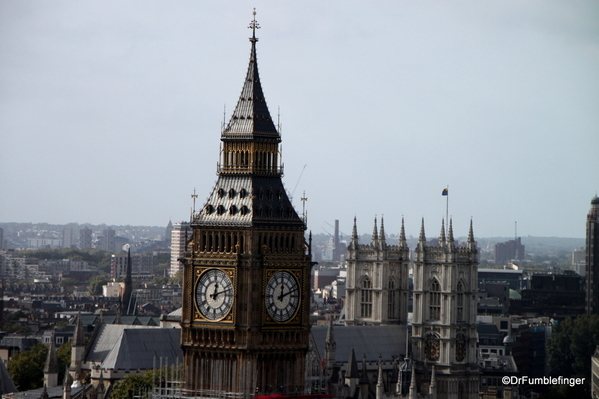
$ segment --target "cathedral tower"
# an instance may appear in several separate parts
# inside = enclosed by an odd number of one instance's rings
[[[264,97],[258,72],[255,32],[259,27],[255,19],[249,24],[252,31],[249,66],[240,97],[230,121],[221,134],[222,150],[218,167],[218,179],[206,203],[201,210],[193,215],[190,224],[192,234],[185,249],[182,328],[186,388],[200,393],[212,391],[237,393],[247,397],[257,392],[304,391],[305,360],[309,345],[309,288],[311,263],[310,246],[304,239],[306,226],[294,209],[282,184],[283,169],[279,149],[281,137],[271,117]]]
[[[398,246],[393,246],[386,243],[383,218],[381,218],[381,226],[379,232],[375,218],[371,244],[359,244],[356,222],[355,218],[347,256],[346,315],[345,319],[346,325],[364,325],[403,324],[407,323],[409,284],[408,279],[409,257],[410,252],[406,242],[403,220]]]
[[[587,216],[586,233],[586,280],[585,284],[586,298],[586,312],[588,315],[595,314],[599,314],[599,199],[596,195],[591,201],[591,207]]]
[[[443,223],[437,246],[427,245],[423,220],[418,244],[414,252],[414,317],[412,327],[412,340],[414,365],[423,382],[428,381],[429,388],[433,384],[438,398],[478,398],[479,380],[476,352],[477,330],[476,331],[478,254],[471,224],[468,239],[465,246],[456,247],[453,235],[452,223],[450,219],[447,237]]]

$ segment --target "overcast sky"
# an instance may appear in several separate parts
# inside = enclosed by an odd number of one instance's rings
[[[408,234],[417,235],[423,216],[428,236],[438,235],[447,204],[440,191],[449,184],[449,208],[456,236],[465,236],[472,217],[476,236],[513,236],[516,221],[519,235],[583,237],[590,201],[599,188],[599,1],[502,0],[444,1],[61,1],[2,0],[0,6],[0,222],[26,222],[160,225],[189,219],[192,192],[197,189],[199,209],[211,191],[215,182],[224,106],[227,122],[240,94],[250,52],[248,25],[255,5],[259,24],[257,52],[262,84],[272,116],[276,120],[279,106],[283,140],[284,182],[300,214],[302,193],[306,191],[309,227],[314,233],[332,232],[330,225],[339,218],[342,232],[349,233],[355,215],[360,233],[371,233],[374,216],[384,215],[386,233],[397,233],[404,215]]]

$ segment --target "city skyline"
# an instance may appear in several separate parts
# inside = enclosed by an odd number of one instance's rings
[[[407,234],[417,235],[424,216],[427,236],[436,237],[447,208],[441,191],[449,184],[449,212],[456,236],[465,236],[472,216],[475,236],[513,236],[515,221],[521,236],[585,237],[584,219],[597,188],[599,125],[599,5],[592,2],[460,2],[449,4],[438,1],[427,3],[306,2],[299,4],[257,2],[258,37],[257,52],[264,92],[273,119],[282,121],[284,182],[301,214],[304,191],[310,229],[321,234],[337,218],[343,233],[349,233],[356,215],[360,235],[371,231],[375,215],[384,215],[386,234],[398,234],[403,215]],[[227,123],[236,104],[249,53],[251,9],[246,3],[146,2],[78,3],[64,0],[45,4],[25,1],[0,3],[0,77],[4,89],[0,95],[0,166],[4,190],[0,200],[1,222],[94,223],[160,226],[189,219],[193,191],[198,195],[196,209],[202,207],[215,182],[217,157],[224,103]]]

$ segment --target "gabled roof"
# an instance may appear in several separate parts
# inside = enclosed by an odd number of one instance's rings
[[[107,324],[100,326],[101,329],[96,337],[87,356],[86,361],[101,363],[101,369],[122,369],[126,370],[139,369],[150,369],[154,367],[154,359],[168,359],[169,363],[174,364],[177,360],[182,361],[183,353],[180,347],[180,329],[164,329],[159,327],[141,326],[137,325]]]

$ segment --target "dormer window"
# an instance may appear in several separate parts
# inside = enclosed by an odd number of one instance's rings
[[[239,191],[239,195],[241,199],[245,198],[247,193],[245,189],[243,188]]]
[[[211,214],[214,210],[212,205],[209,204],[205,206],[205,210],[206,214]]]
[[[234,198],[235,194],[235,191],[232,187],[228,192],[229,199],[230,198]]]
[[[222,215],[223,214],[225,210],[223,205],[219,205],[217,208],[217,213],[218,215]]]
[[[219,188],[217,192],[217,193],[220,199],[221,198],[225,195],[225,190],[223,188]]]

